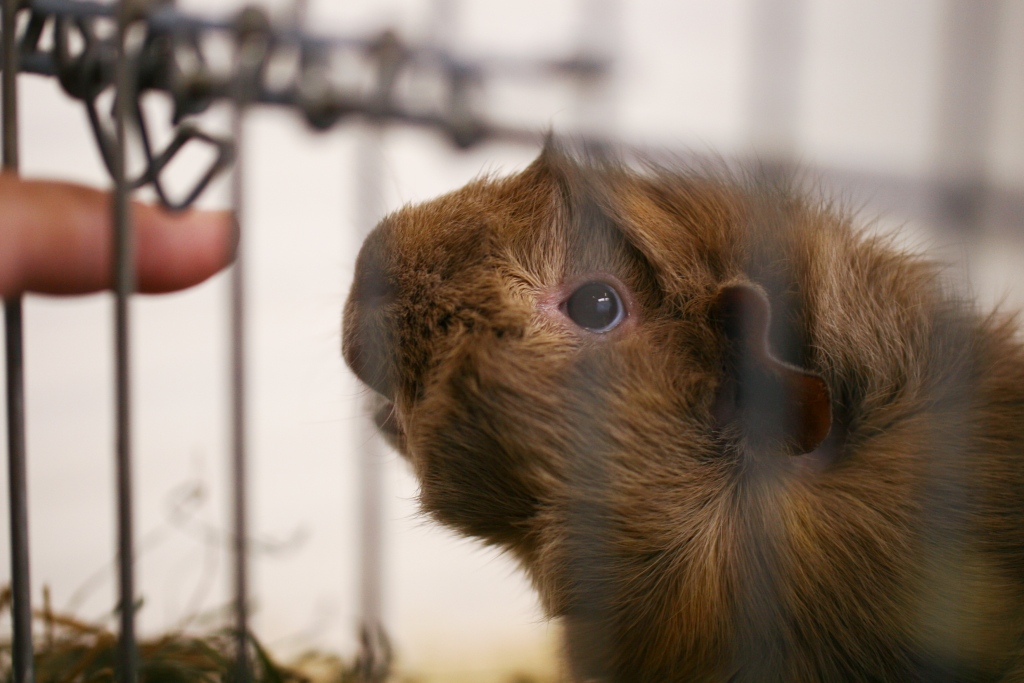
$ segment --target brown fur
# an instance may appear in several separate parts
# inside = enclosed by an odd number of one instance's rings
[[[512,552],[529,574],[549,615],[566,618],[570,672],[575,680],[658,681],[1024,681],[1024,355],[1010,320],[979,315],[944,292],[934,266],[854,229],[846,216],[779,187],[731,177],[652,168],[640,173],[607,164],[582,162],[549,147],[527,170],[506,179],[483,179],[424,205],[406,207],[382,221],[359,255],[355,285],[345,310],[344,353],[351,368],[394,405],[379,420],[421,481],[421,503],[437,520]],[[755,438],[744,418],[722,424],[714,419],[730,342],[716,312],[725,287],[764,292],[771,306],[771,352],[825,380],[834,417],[830,437],[810,454],[788,455],[780,442]],[[605,335],[582,332],[541,304],[587,273],[614,275],[629,290],[630,322]]]

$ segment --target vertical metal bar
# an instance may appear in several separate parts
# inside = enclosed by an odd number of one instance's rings
[[[17,40],[17,11],[19,4],[18,0],[4,0],[2,10],[3,67],[2,87],[3,141],[2,157],[4,171],[18,172],[19,164],[17,100],[17,90],[16,86],[19,63]]]
[[[391,650],[383,620],[384,588],[383,580],[384,566],[383,528],[384,466],[382,445],[376,429],[364,421],[358,456],[358,480],[359,559],[358,574],[360,648],[356,661],[356,673],[360,683],[379,683],[389,678],[391,666]],[[355,218],[361,242],[369,233],[382,215],[382,182],[384,175],[383,128],[379,122],[369,120],[360,131],[355,164],[358,169],[356,185],[357,203]],[[430,30],[432,39],[441,47],[447,42],[453,24],[454,0],[434,0],[431,8],[432,20]],[[391,78],[387,76],[388,66],[382,62],[379,66],[378,97],[383,104],[390,96]],[[371,340],[370,344],[380,344],[383,340]]]
[[[753,7],[751,42],[750,121],[752,141],[758,153],[769,162],[783,162],[790,157],[797,141],[800,92],[800,74],[802,55],[802,39],[804,0],[755,0]]]
[[[23,349],[23,316],[20,296],[4,300],[9,498],[9,519],[11,535],[12,607],[12,672],[14,683],[30,683],[35,680],[32,636],[28,522]],[[19,168],[17,89],[16,84],[19,65],[17,43],[17,16],[18,0],[4,0],[2,8],[3,71],[2,76],[2,161],[4,172],[17,173]]]
[[[368,422],[363,424],[370,433],[362,435],[359,456],[359,490],[358,494],[359,544],[359,618],[361,634],[361,651],[358,657],[361,683],[369,683],[383,679],[382,673],[388,666],[383,623],[383,584],[382,579],[384,566],[383,547],[383,455],[380,439],[374,428]],[[357,152],[357,224],[364,239],[380,217],[383,168],[383,136],[381,126],[375,123],[369,123],[362,129]]]
[[[598,683],[617,680],[617,664],[614,655],[616,634],[612,630],[614,623],[615,584],[611,531],[610,489],[612,473],[608,470],[612,446],[601,419],[608,411],[603,391],[607,373],[601,368],[589,368],[589,372],[578,372],[571,388],[578,403],[570,408],[584,438],[573,444],[568,473],[573,498],[569,512],[569,531],[567,542],[570,552],[569,578],[572,588],[565,620],[565,651],[570,680],[592,681]],[[587,204],[595,203],[587,197]]]
[[[248,513],[247,383],[246,306],[246,250],[244,227],[246,223],[244,190],[245,184],[245,115],[258,82],[260,68],[266,53],[266,17],[256,8],[247,8],[239,15],[235,79],[233,85],[232,135],[235,147],[235,168],[232,176],[231,193],[236,245],[236,259],[231,271],[230,290],[231,407],[232,435],[231,470],[232,498],[234,611],[235,615],[236,681],[247,683],[253,679],[252,664],[249,657],[249,583],[250,579]]]
[[[916,679],[934,681],[955,681],[958,662],[963,662],[963,643],[978,635],[976,625],[953,616],[967,614],[962,587],[971,570],[972,525],[968,517],[971,495],[962,472],[962,456],[981,436],[969,417],[975,412],[978,389],[977,347],[972,332],[960,321],[937,319],[934,334],[942,343],[933,345],[935,366],[943,368],[944,382],[932,387],[927,401],[936,407],[931,414],[931,435],[923,514],[924,575],[928,580],[922,602],[927,603],[919,618],[926,621],[926,614],[952,615],[947,619],[927,621],[927,638]],[[984,225],[989,180],[988,147],[995,103],[1000,24],[1004,11],[1002,0],[946,0],[942,4],[944,37],[939,64],[941,76],[933,144],[936,175],[931,200],[934,223],[955,250],[950,259],[970,260]],[[965,268],[947,269],[950,275],[959,275],[968,280],[969,262]]]
[[[581,58],[603,62],[610,67],[614,60],[619,47],[618,28],[621,24],[622,4],[617,0],[588,0],[582,9],[577,48]],[[609,141],[615,129],[615,99],[608,74],[602,71],[580,76],[576,91],[575,112],[576,124],[586,139]]]
[[[23,683],[34,681],[30,586],[27,496],[27,474],[25,436],[22,313],[20,298],[14,298],[4,302],[5,313],[8,441],[8,464],[11,546],[13,644],[12,651],[14,682]]]
[[[600,418],[608,413],[606,384],[607,368],[598,365],[578,373],[570,387],[578,404],[567,407],[576,414],[569,417],[584,437],[572,445],[568,474],[573,498],[569,511],[568,545],[570,549],[570,582],[573,587],[564,630],[567,678],[599,682],[615,680],[622,674],[613,653],[615,640],[614,626],[615,581],[612,554],[610,492],[613,475],[609,468],[613,447]],[[585,143],[584,151],[595,164],[586,173],[601,173],[603,164],[611,161],[612,147],[607,144],[614,132],[614,94],[605,73],[591,73],[581,77],[576,84],[574,106],[576,123]],[[588,0],[581,9],[577,49],[581,58],[609,63],[615,58],[621,4],[616,0]],[[584,183],[588,188],[572,211],[580,231],[591,230],[600,235],[607,234],[608,219],[591,193],[601,183]]]
[[[118,655],[118,679],[123,683],[135,683],[138,679],[138,666],[135,625],[135,603],[131,420],[130,351],[130,317],[129,298],[135,289],[134,246],[129,185],[127,179],[127,127],[136,96],[132,83],[133,71],[128,54],[131,2],[124,0],[120,8],[118,32],[118,57],[115,75],[116,98],[115,115],[116,148],[114,154],[113,232],[114,236],[113,250],[115,303],[116,467],[120,628]]]
[[[797,303],[781,295],[792,290],[793,272],[776,272],[775,265],[790,263],[784,235],[773,235],[790,219],[778,205],[777,197],[791,186],[792,163],[799,136],[799,117],[805,0],[755,0],[752,11],[749,100],[750,140],[759,159],[753,175],[758,186],[746,209],[747,237],[752,242],[745,271],[748,278],[765,288],[771,299],[771,319],[790,320]],[[775,469],[782,454],[763,454],[761,445],[748,445],[744,458],[745,473],[737,494],[743,510],[739,533],[743,561],[732,619],[735,632],[731,655],[736,681],[775,680],[780,674],[777,655],[784,640],[785,623],[779,580],[780,549],[785,545],[784,526],[777,506]],[[745,394],[742,418],[744,432],[757,433],[757,419],[781,424],[793,418],[786,411],[796,408],[785,395],[761,381],[749,349],[744,349],[737,369]],[[802,349],[801,340],[787,330],[779,330],[772,340],[775,352],[787,359],[797,358]]]
[[[230,285],[230,309],[232,445],[231,476],[233,490],[232,513],[233,534],[236,658],[238,680],[244,682],[252,680],[248,655],[248,584],[249,580],[248,553],[247,484],[248,480],[246,428],[247,406],[246,398],[245,289],[245,263],[243,239],[244,211],[244,107],[237,101],[231,124],[236,153],[234,173],[232,178],[231,197],[235,221],[236,241],[236,258],[232,269]]]
[[[246,417],[247,413],[246,391],[245,296],[245,260],[242,240],[244,219],[244,158],[242,152],[244,145],[244,114],[242,106],[236,106],[233,116],[232,129],[236,148],[235,167],[232,180],[231,192],[236,234],[236,258],[232,270],[230,285],[230,340],[231,348],[232,454],[231,477],[233,492],[232,512],[233,538],[236,650],[238,679],[243,682],[251,680],[248,652],[248,526]]]
[[[1003,14],[1003,0],[946,0],[943,6],[945,38],[940,66],[943,77],[939,95],[935,144],[935,166],[938,172],[938,193],[934,200],[936,221],[940,227],[949,230],[978,230],[981,217],[988,173],[986,154],[995,103],[995,85],[1000,19]]]

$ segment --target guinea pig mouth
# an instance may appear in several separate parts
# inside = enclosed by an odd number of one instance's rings
[[[380,404],[374,412],[373,418],[374,422],[380,431],[387,437],[394,439],[400,439],[405,435],[398,420],[395,403],[380,396]]]

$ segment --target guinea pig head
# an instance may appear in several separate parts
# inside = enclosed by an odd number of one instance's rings
[[[582,226],[551,158],[543,157],[521,174],[504,180],[481,180],[429,203],[407,207],[384,219],[368,238],[358,258],[354,284],[345,309],[343,348],[345,359],[360,378],[383,397],[376,421],[395,447],[410,460],[421,483],[423,507],[456,529],[528,555],[534,544],[532,527],[540,511],[565,492],[564,453],[572,448],[574,428],[564,424],[575,401],[568,386],[582,355],[625,342],[636,336],[644,305],[656,305],[657,286],[626,239],[602,216],[592,225]]]
[[[483,179],[431,202],[402,209],[382,221],[363,245],[345,312],[343,350],[350,368],[382,397],[377,424],[416,470],[424,508],[449,526],[511,550],[524,562],[552,613],[567,610],[566,530],[579,507],[595,496],[623,543],[634,543],[637,554],[655,551],[670,536],[702,519],[701,506],[714,499],[730,468],[754,451],[778,460],[815,451],[831,428],[831,402],[826,382],[773,351],[773,314],[767,290],[744,275],[750,249],[736,234],[742,206],[729,185],[699,178],[675,182],[672,189],[619,168],[579,164],[550,149],[522,173],[501,180]]]

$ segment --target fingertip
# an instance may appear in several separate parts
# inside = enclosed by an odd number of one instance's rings
[[[111,198],[109,193],[69,183],[25,180],[0,172],[0,207],[4,214],[0,224],[0,296],[9,297],[28,291],[51,294],[73,294],[93,292],[110,286],[112,274],[111,259]],[[152,293],[174,291],[200,283],[226,266],[234,258],[235,240],[232,213],[227,211],[190,211],[172,214],[150,205],[132,202],[132,211],[135,239],[137,291]]]
[[[172,214],[147,205],[137,205],[136,210],[138,291],[146,293],[162,293],[186,288],[202,282],[221,270],[233,260],[235,249],[235,235],[231,211],[190,211]]]

